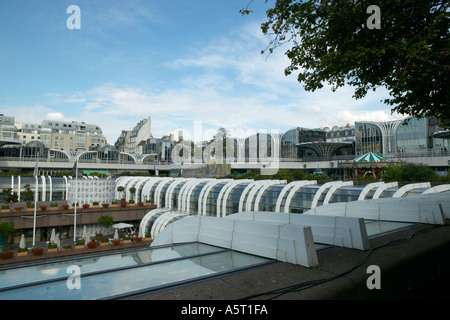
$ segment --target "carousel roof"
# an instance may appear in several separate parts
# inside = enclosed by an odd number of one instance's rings
[[[390,160],[379,155],[371,152],[369,152],[365,154],[354,159],[353,161],[358,163],[366,161],[367,162],[379,162],[381,161],[390,162]]]

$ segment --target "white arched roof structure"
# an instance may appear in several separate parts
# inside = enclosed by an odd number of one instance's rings
[[[334,181],[332,182],[328,182],[322,185],[317,192],[316,192],[312,201],[311,208],[313,208],[317,207],[318,203],[319,200],[322,194],[329,189],[334,186],[339,185],[343,182],[341,181]]]
[[[333,195],[339,188],[347,186],[351,186],[353,185],[353,181],[348,181],[344,182],[338,181],[339,182],[335,184],[331,186],[331,187],[328,191],[323,202],[323,205],[325,205],[329,203]]]
[[[174,178],[167,178],[159,183],[155,190],[154,195],[154,200],[157,207],[161,207],[161,200],[160,195],[162,190],[168,183],[172,183],[174,180]]]
[[[392,182],[390,183],[385,183],[379,186],[376,191],[373,197],[373,199],[377,199],[381,196],[384,191],[388,189],[397,187],[398,186],[398,182]]]
[[[259,211],[259,206],[262,196],[267,189],[274,185],[285,184],[288,182],[285,180],[270,180],[269,179],[270,183],[265,184],[259,189],[255,199],[253,211]]]
[[[172,208],[172,199],[173,193],[178,185],[182,183],[187,183],[187,182],[189,179],[180,178],[182,179],[177,179],[171,183],[166,192],[166,196],[165,205],[167,208]]]
[[[199,181],[191,186],[189,190],[186,193],[185,207],[181,209],[184,211],[189,213],[190,211],[190,200],[192,193],[199,184],[205,183],[205,186],[208,182],[212,181],[215,182],[218,180],[214,179],[199,179]],[[204,185],[202,189],[205,187]],[[200,210],[200,207],[199,208]]]
[[[369,192],[372,190],[377,188],[384,184],[384,182],[373,182],[375,183],[370,183],[364,187],[364,188],[360,194],[358,198],[358,200],[364,200]]]
[[[294,187],[290,189],[284,205],[284,213],[289,213],[290,204],[292,200],[293,197],[297,191],[303,187],[313,185],[317,185],[317,181],[315,180],[306,180],[302,181],[296,181]],[[280,205],[281,207],[281,203],[280,201]]]
[[[202,189],[199,196],[198,203],[199,212],[197,213],[200,215],[206,215],[207,207],[207,203],[208,197],[211,191],[216,185],[226,183],[233,180],[229,179],[217,179],[219,180],[214,180],[207,183]]]
[[[227,200],[229,195],[235,187],[240,185],[243,184],[251,183],[255,180],[249,179],[246,179],[242,180],[237,180],[228,182],[221,190],[219,193],[217,201],[217,217],[227,216],[226,215]]]
[[[427,183],[418,183],[408,184],[402,187],[396,191],[392,197],[394,198],[398,197],[402,197],[407,193],[413,190],[418,190],[428,188],[432,187],[431,186],[429,182],[425,182]]]
[[[424,191],[422,194],[436,193],[440,193],[450,191],[450,184],[443,184],[445,185],[440,185],[433,187],[430,188]]]

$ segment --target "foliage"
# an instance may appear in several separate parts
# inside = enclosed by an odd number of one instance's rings
[[[72,249],[72,245],[70,244],[65,244],[67,245],[63,245],[62,247],[65,251],[66,250]]]
[[[123,192],[125,190],[123,186],[119,186],[117,189],[118,192]]]
[[[12,188],[4,188],[6,189],[2,189],[2,193],[4,194],[5,198],[5,203],[18,202],[18,197],[17,193],[13,192],[15,193],[12,192]]]
[[[68,210],[69,209],[69,205],[67,204],[62,204],[61,207],[62,210]]]
[[[12,251],[4,251],[6,252],[1,252],[0,254],[0,258],[4,260],[12,258],[14,256],[14,252]]]
[[[42,248],[34,247],[36,248],[32,248],[30,251],[31,254],[36,255],[42,255],[44,253],[44,249]]]
[[[450,175],[442,177],[437,175],[432,169],[424,165],[420,164],[415,164],[410,163],[400,166],[395,166],[386,168],[385,174],[381,176],[381,179],[386,182],[391,182],[395,181],[404,182],[450,182]]]
[[[84,240],[78,240],[80,241],[76,241],[75,245],[78,246],[84,246],[85,243]]]
[[[12,222],[4,222],[0,224],[0,237],[1,235],[4,236],[6,238],[15,232],[14,223]]]
[[[130,187],[129,189],[130,193],[134,194],[136,192],[136,188],[134,187]]]
[[[141,242],[142,241],[142,237],[135,237],[133,238],[135,242]]]
[[[114,218],[111,216],[107,215],[103,215],[98,218],[98,223],[101,225],[106,226],[104,227],[109,228],[114,222]]]
[[[17,252],[27,252],[28,251],[28,247],[24,247],[26,248],[19,248],[18,247]]]
[[[91,241],[87,243],[87,246],[90,248],[96,248],[97,246],[97,242],[95,241]]]
[[[391,97],[383,101],[392,107],[392,111],[418,117],[436,117],[445,126],[450,126],[450,91],[450,50],[448,50],[450,17],[448,1],[439,0],[424,1],[408,0],[388,0],[378,3],[367,0],[356,1],[290,0],[276,0],[275,4],[266,12],[268,20],[260,25],[263,33],[272,37],[270,44],[261,52],[270,54],[283,44],[290,43],[285,55],[290,59],[290,65],[284,69],[286,75],[297,73],[297,78],[307,91],[314,91],[329,83],[333,92],[347,84],[355,88],[353,97],[357,99],[365,97],[368,91],[385,86]],[[374,4],[378,5],[381,18],[381,26],[377,29],[369,28],[366,23],[371,19],[373,12],[367,13],[367,9]],[[243,9],[241,14],[249,14],[251,10]]]
[[[113,245],[118,245],[122,242],[118,239],[113,239],[112,242]]]
[[[56,249],[57,248],[57,244],[48,244],[48,249]]]
[[[30,185],[28,184],[27,183],[24,187],[25,191],[23,192],[21,196],[23,200],[27,202],[30,201],[34,200],[34,193],[31,189]]]

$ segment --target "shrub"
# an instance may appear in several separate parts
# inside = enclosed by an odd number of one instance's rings
[[[62,247],[64,250],[68,250],[72,249],[72,245],[70,244],[66,244],[68,245],[63,245]]]
[[[48,244],[48,249],[56,249],[57,248],[57,244]]]
[[[97,242],[95,241],[91,241],[87,243],[87,246],[90,248],[96,248],[97,246]]]
[[[93,205],[99,205],[99,202],[93,202]]]
[[[12,251],[4,251],[6,252],[2,252],[0,255],[1,259],[5,260],[8,259],[12,258],[14,256],[14,252]]]
[[[108,215],[103,215],[98,218],[98,222],[99,224],[108,228],[114,223],[114,218]]]
[[[26,248],[19,248],[18,247],[17,252],[27,252],[28,250],[27,246]]]
[[[30,250],[31,254],[36,255],[42,255],[44,253],[44,249],[42,248],[33,248]]]
[[[86,243],[82,240],[78,240],[80,241],[76,241],[75,245],[78,246],[84,245]]]

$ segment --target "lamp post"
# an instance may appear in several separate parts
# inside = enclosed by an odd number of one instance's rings
[[[331,164],[330,162],[332,172],[331,173],[332,178],[334,181],[334,173],[333,168],[334,170],[334,165],[335,165],[333,161],[331,161]]]

